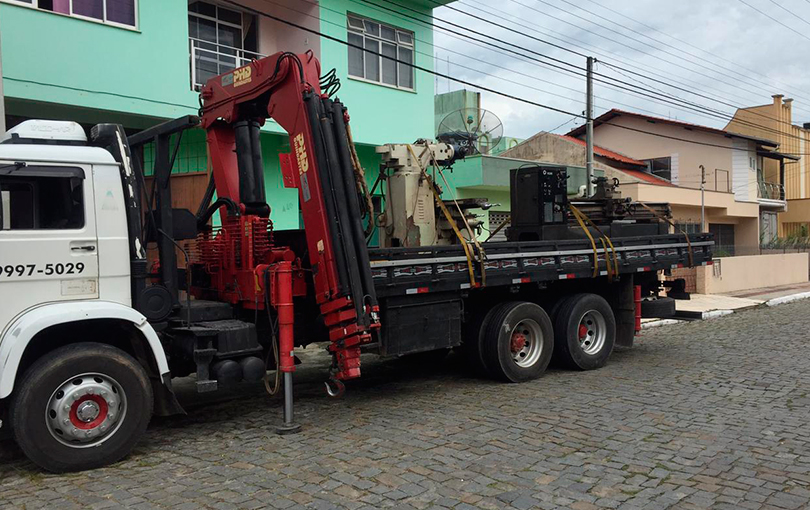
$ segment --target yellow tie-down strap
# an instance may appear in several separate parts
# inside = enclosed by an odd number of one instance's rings
[[[693,254],[693,250],[691,244],[688,234],[683,230],[679,228],[676,224],[669,219],[659,214],[653,209],[644,203],[640,202],[636,202],[653,214],[657,219],[662,220],[684,235],[687,244],[688,252],[689,266],[692,267],[694,266]]]
[[[434,196],[435,201],[437,202],[445,217],[452,228],[463,248],[466,256],[471,288],[477,287],[477,282],[475,277],[472,256],[469,245],[464,238],[450,212],[443,202],[428,174],[422,166],[420,158],[416,155],[411,145],[409,143],[408,148],[420,169],[422,175],[426,180]],[[482,278],[484,274],[484,265],[483,260],[481,262]]]
[[[598,250],[594,239],[586,225],[586,223],[594,228],[601,236],[599,239],[605,254],[606,268],[608,279],[610,282],[614,275],[618,275],[619,268],[617,255],[614,246],[609,237],[602,232],[585,214],[572,204],[569,203],[569,207],[580,226],[590,241],[594,252],[594,269],[593,276],[595,277],[599,275],[598,264]],[[611,255],[614,260],[611,265]]]

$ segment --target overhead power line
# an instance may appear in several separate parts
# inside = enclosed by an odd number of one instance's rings
[[[549,85],[581,94],[583,90],[566,86],[491,62],[470,56],[464,53],[449,49],[414,36],[415,41],[462,57],[525,77]],[[580,98],[575,98],[551,92],[526,83],[517,82],[502,75],[491,74],[457,62],[454,65],[481,75],[496,79],[572,101],[580,101]],[[345,28],[345,23],[338,23],[315,15],[309,12],[299,10],[272,0],[264,0],[268,3],[336,27]],[[640,111],[660,116],[664,114],[599,96],[594,94],[595,98]],[[320,9],[343,15],[345,12],[320,5]],[[433,59],[437,59],[434,55],[414,49],[415,53]],[[314,6],[319,6],[317,0],[300,0]],[[478,46],[487,49],[487,45],[476,44]],[[613,86],[609,83],[605,82],[609,86]]]
[[[429,69],[411,62],[406,62],[396,58],[385,56],[378,52],[371,51],[352,43],[272,14],[248,7],[240,6],[245,10],[254,14],[272,19],[283,24],[308,32],[334,42],[358,49],[377,56],[386,58],[424,73],[445,78],[469,86],[473,86],[494,94],[537,107],[579,118],[584,118],[584,115],[567,111],[508,93],[466,81],[450,75]],[[725,145],[713,144],[664,135],[608,122],[603,123],[619,128],[646,134],[652,136],[677,140],[698,145],[720,147],[725,149],[750,151],[741,148],[729,147]],[[223,0],[223,2],[236,6],[241,5],[233,0]]]
[[[598,78],[596,81],[605,83],[609,86],[645,97],[657,102],[660,102],[684,111],[688,111],[702,115],[728,121],[734,118],[716,110],[709,110],[705,112],[694,107],[703,107],[699,104],[687,102],[678,98],[670,96],[680,102],[674,102],[668,98],[662,99],[655,96],[655,90],[651,96],[648,89],[641,89],[648,93],[641,92],[608,82]],[[360,3],[367,4],[379,10],[385,10],[400,18],[406,19],[423,24],[433,29],[437,29],[445,31],[454,36],[459,33],[443,27],[441,27],[431,22],[425,21],[424,16],[417,17],[403,13],[387,6],[381,6],[369,0],[350,0],[356,3]],[[484,41],[485,47],[490,46],[497,48],[502,51],[508,52],[524,58],[552,66],[553,70],[559,69],[576,75],[583,76],[571,69],[563,68],[522,54],[511,49],[501,47]],[[742,124],[772,132],[779,135],[784,134],[776,130],[740,119],[737,120]],[[423,14],[422,12],[407,6],[391,1],[389,3],[411,11],[417,14]],[[275,5],[289,9],[290,8],[269,0],[264,0]],[[443,21],[442,19],[429,14],[427,17],[434,20]],[[498,78],[520,86],[521,84],[504,78],[498,77]],[[548,93],[558,97],[562,97],[571,100],[575,100],[558,94]],[[572,68],[579,69],[575,64],[568,63]],[[314,16],[306,14],[321,21],[327,21]],[[624,84],[627,82],[610,78],[620,83]],[[794,135],[788,135],[787,137],[800,138]],[[509,43],[506,43],[518,48],[522,47]],[[542,56],[542,54],[528,50],[526,50]],[[480,39],[471,38],[475,41],[480,41]],[[471,37],[465,34],[461,34],[468,38]],[[342,11],[332,11],[342,14]],[[481,72],[476,70],[480,74],[486,74]],[[642,110],[639,107],[633,109]],[[534,87],[528,86],[537,90],[539,90]],[[633,87],[637,86],[629,83]],[[486,33],[481,35],[487,36]],[[368,49],[365,51],[370,53]],[[496,38],[497,41],[501,40]],[[330,22],[327,23],[336,24]],[[547,91],[542,91],[547,93]]]
[[[546,131],[547,133],[551,133],[564,126],[572,122],[576,121],[576,117],[569,119],[564,122],[561,124],[551,129]]]
[[[683,99],[670,93],[664,93],[659,90],[652,90],[630,83],[599,73],[594,73],[598,76],[612,80],[625,86],[623,86],[597,79],[596,82],[602,82],[612,87],[627,91],[631,93],[673,106],[679,109],[721,120],[730,121],[734,119],[734,115],[697,103]],[[685,88],[673,86],[667,82],[636,72],[621,67],[614,64],[606,64],[652,81],[690,93],[706,99],[738,109],[743,107],[701,94],[695,92]],[[795,138],[799,137],[765,126],[741,119],[737,119],[738,123],[769,132],[773,134]],[[449,8],[451,9],[487,23],[506,29],[511,28],[492,22],[492,21],[456,8]],[[769,122],[775,122],[781,124],[792,125],[790,122],[784,121],[753,111],[749,111],[750,114],[761,117]],[[413,19],[426,24],[432,27],[446,31],[450,30],[427,22],[421,19],[408,16]],[[412,8],[390,1],[388,3],[410,10],[414,12],[420,12]],[[428,15],[428,18],[440,21],[445,23],[449,23],[436,16]],[[491,36],[487,36],[500,42],[504,42],[521,49],[523,48]],[[546,41],[524,34],[520,34],[530,38],[546,44]],[[381,7],[391,12],[401,14],[396,10],[389,7]],[[546,57],[549,57],[531,50],[525,49],[525,51]],[[369,0],[360,0],[367,4],[376,5]],[[655,96],[662,94],[666,99],[659,99]],[[508,52],[513,53],[515,51],[507,49]],[[644,91],[639,93],[635,88]],[[452,25],[458,26],[457,24],[450,23]],[[630,85],[631,89],[625,88]],[[437,0],[430,0],[435,3]],[[520,2],[515,2],[521,5]]]
[[[597,78],[595,81],[656,101],[673,106],[677,108],[728,122],[734,119],[734,115],[697,103],[680,98],[672,94],[665,94],[663,99],[657,97],[661,91],[647,89],[600,73],[595,75],[617,82],[613,83]],[[458,33],[424,20],[425,14],[413,8],[390,0],[386,2],[421,15],[420,17],[410,16],[390,7],[378,5],[370,0],[359,0],[364,3],[384,9],[396,15],[403,16],[428,26],[456,34]],[[524,51],[578,68],[578,66],[508,42],[501,39],[464,26],[441,19],[432,14],[425,16],[429,19],[439,21],[481,35]],[[798,138],[797,136],[742,119],[736,119],[740,124],[769,132],[777,135]],[[447,8],[504,29],[511,30],[511,28],[454,7],[444,6]],[[756,112],[749,113],[763,118],[770,122],[775,122],[789,125],[791,124]],[[613,65],[626,71],[669,86],[666,82]],[[532,58],[519,53],[514,50],[497,47],[500,49],[527,58]],[[543,40],[523,33],[524,36],[543,43],[548,43]],[[742,107],[720,101],[725,104],[736,109]],[[709,96],[697,95],[710,100],[717,101]],[[674,87],[687,92],[695,93],[687,89]],[[465,34],[459,34],[465,37],[471,37]],[[436,4],[437,0],[429,0]],[[519,4],[524,5],[514,0],[510,0]]]
[[[673,87],[672,83],[692,88],[692,92],[696,91],[706,94],[712,94],[693,83],[687,83],[670,76],[672,69],[663,69],[652,64],[640,62],[627,57],[621,58],[614,53],[591,43],[587,47],[577,43],[582,43],[566,34],[551,30],[546,27],[539,28],[536,24],[531,25],[511,20],[507,20],[498,13],[487,10],[485,5],[470,0],[466,0],[465,4],[473,5],[478,10],[492,17],[508,21],[514,25],[556,40],[565,42],[568,44],[589,52],[593,55],[604,57],[610,55],[609,60],[637,69],[643,69],[647,71],[657,71],[668,76],[667,86]],[[579,30],[584,30],[598,36],[596,32],[589,31],[567,21],[542,11],[537,11],[544,15],[570,25]],[[747,104],[749,99],[733,94],[729,94]],[[643,73],[635,72],[636,75],[647,77]],[[661,62],[670,63],[666,59]],[[634,66],[627,62],[634,62]],[[516,17],[510,15],[511,19]],[[557,33],[560,37],[553,35]],[[613,40],[608,38],[609,42]]]
[[[714,58],[721,60],[750,73],[759,74],[759,72],[743,65],[699,47],[686,40],[673,36],[637,19],[629,16],[617,10],[611,8],[595,0],[586,0],[589,2],[646,28],[659,33],[689,47],[710,55]],[[790,89],[780,82],[770,79],[771,82],[774,86],[787,92],[793,93]],[[809,3],[810,0],[804,0]],[[796,94],[796,97],[802,97]]]
[[[776,0],[768,0],[772,3],[792,16],[806,24],[810,25],[810,22],[799,16],[783,6],[775,1]]]
[[[648,56],[678,67],[692,73],[702,76],[701,71],[692,69],[672,60],[665,59],[658,55],[653,54],[630,45],[622,41],[604,35],[595,31],[575,24],[569,21],[552,15],[545,11],[524,3],[517,0],[508,0],[511,2],[521,6],[526,9],[557,20],[576,28],[625,47]],[[601,28],[614,32],[616,32],[575,13],[572,13],[561,8],[544,0],[535,0],[546,5]],[[715,81],[736,89],[747,91],[758,95],[762,91],[756,91],[749,88],[743,87],[738,83],[733,83],[714,77]],[[652,48],[649,44],[645,43],[634,38],[623,34],[618,34],[626,38],[639,43],[645,46]],[[663,53],[671,55],[678,59],[690,62],[689,60],[667,51],[662,51]],[[698,63],[691,62],[715,74],[719,74],[718,72]],[[454,7],[446,6],[444,7],[453,9]],[[436,3],[436,0],[430,0],[431,2]]]
[[[810,41],[810,37],[789,26],[777,19],[764,12],[743,0],[739,0],[740,2],[759,13],[782,26],[802,37]]]
[[[727,121],[733,118],[717,110],[703,110],[701,105],[685,101],[675,96],[668,95],[663,99],[656,97],[655,92],[642,88],[640,92],[628,87],[608,82],[598,77],[596,81],[623,92],[628,92],[677,109],[715,119]],[[356,3],[368,4],[372,7],[382,12],[384,10],[400,19],[424,24],[430,28],[446,31],[450,36],[460,39],[455,32],[426,21],[423,19],[408,15],[386,6],[379,6],[367,0],[350,0]],[[540,89],[532,85],[517,82],[501,76],[494,75],[466,66],[457,63],[456,66],[473,71],[479,74],[520,86],[572,101],[579,101],[577,99]],[[271,0],[265,0],[266,2],[285,9],[340,28],[345,28],[344,24],[334,22]],[[501,66],[470,57],[465,57],[476,61],[485,63],[526,76],[533,80],[551,84],[558,87],[579,92],[581,90],[563,86],[523,73],[510,70]],[[613,101],[613,103],[655,115],[662,116],[662,114],[634,106],[624,104],[618,101]],[[771,128],[753,124],[744,120],[737,120],[744,125],[749,124],[753,127],[778,134],[782,134]],[[344,11],[335,10],[321,5],[320,8],[344,16]],[[431,43],[416,38],[417,42],[439,47]],[[519,53],[514,54],[532,60],[537,60]],[[314,5],[319,5],[313,0],[302,0]],[[488,48],[488,45],[474,44],[479,47]],[[417,50],[416,53],[435,58]],[[401,6],[414,12],[419,12],[409,7]],[[442,20],[434,16],[430,16],[431,19]],[[567,72],[574,73],[568,69],[561,69]],[[514,53],[513,50],[506,49],[505,51]],[[605,99],[599,96],[594,96],[599,99]],[[556,70],[557,66],[554,67],[555,72],[562,72]],[[401,5],[394,2],[390,2],[396,5]],[[596,73],[600,76],[606,75]],[[670,98],[676,99],[673,102]],[[627,82],[618,82],[623,84]]]
[[[713,62],[701,56],[681,49],[673,45],[659,39],[654,38],[642,32],[622,24],[616,22],[574,3],[569,0],[560,0],[569,5],[626,30],[674,50],[712,65],[724,71],[732,72],[740,78],[750,82],[751,78],[749,76],[732,69]],[[666,53],[701,67],[708,70],[708,68],[687,58],[678,56],[667,51]],[[629,38],[654,49],[660,49],[634,38]],[[594,23],[598,26],[605,28],[602,24]],[[712,70],[714,72],[719,73],[722,71]],[[757,81],[756,85],[760,85]]]
[[[481,4],[467,1],[480,11],[496,18],[502,19],[515,25],[550,38],[561,41],[566,41],[574,46],[590,52],[594,55],[600,56],[611,55],[605,60],[601,60],[602,63],[610,62],[615,69],[621,69],[645,79],[663,84],[664,86],[687,92],[687,93],[701,97],[705,97],[713,101],[729,103],[731,100],[727,98],[722,98],[718,100],[713,97],[705,95],[711,93],[697,86],[683,82],[671,77],[664,81],[652,77],[644,73],[633,71],[617,65],[615,62],[619,62],[629,67],[638,68],[642,67],[646,70],[658,71],[667,75],[670,71],[648,64],[642,64],[632,59],[626,59],[631,62],[635,62],[636,65],[629,64],[625,59],[619,58],[616,54],[599,47],[596,47],[591,44],[589,48],[576,43],[576,39],[558,37],[551,34],[555,34],[565,35],[558,32],[555,32],[543,27],[545,31],[538,29],[537,25],[529,25],[512,20],[508,20],[499,14],[488,10]],[[771,117],[754,112],[752,114],[763,117],[769,121],[775,120]],[[734,96],[746,103],[750,101],[739,96]],[[783,123],[789,126],[789,122],[776,120],[778,123]],[[742,108],[741,106],[730,104],[733,108]],[[565,21],[545,13],[543,13],[552,18]],[[691,88],[685,89],[676,85],[680,85]],[[671,94],[659,90],[660,93]],[[638,79],[630,78],[635,81],[639,81]],[[579,28],[576,24],[571,26]],[[797,107],[794,109],[798,110],[801,108]],[[596,50],[592,49],[594,46]]]

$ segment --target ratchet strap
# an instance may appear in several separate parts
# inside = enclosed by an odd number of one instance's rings
[[[656,211],[644,203],[642,202],[636,202],[639,204],[651,213],[658,219],[664,221],[673,227],[677,231],[683,234],[687,243],[688,253],[689,266],[694,267],[693,251],[689,236],[684,230],[680,228],[673,222],[668,218],[661,215]]]
[[[586,235],[590,241],[593,249],[594,255],[594,266],[593,277],[598,276],[598,252],[596,244],[593,237],[590,232],[581,216],[582,213],[576,207],[571,204],[568,204],[575,218]]]
[[[591,242],[594,252],[594,277],[598,276],[598,251],[594,240],[589,230],[586,225],[586,223],[594,228],[600,235],[600,243],[602,244],[605,255],[606,269],[608,280],[611,281],[614,275],[618,276],[619,266],[615,248],[609,237],[602,232],[600,228],[591,221],[585,214],[572,204],[569,203],[569,207],[583,230]],[[611,265],[611,255],[613,260]]]
[[[482,286],[486,286],[486,270],[484,261],[485,257],[485,253],[475,234],[469,224],[463,211],[459,205],[446,178],[441,168],[436,163],[432,151],[431,152],[431,156],[433,159],[434,165],[438,170],[440,175],[451,194],[453,202],[459,212],[461,218],[470,236],[470,239],[476,250],[477,259],[480,262]]]

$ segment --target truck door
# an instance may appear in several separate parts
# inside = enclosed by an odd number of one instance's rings
[[[98,298],[98,247],[93,199],[93,182],[90,167],[79,165],[62,166],[33,164],[26,166],[15,165],[11,162],[0,162],[0,333],[18,313],[31,307],[48,302]]]

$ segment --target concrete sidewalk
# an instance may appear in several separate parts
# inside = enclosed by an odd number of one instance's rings
[[[702,294],[691,294],[691,300],[676,300],[676,308],[678,312],[699,313],[703,320],[730,314],[739,311],[764,305],[773,306],[801,299],[810,298],[810,282],[788,286],[753,289],[736,292],[726,295]],[[643,329],[682,322],[679,319],[642,319],[642,325]]]
[[[744,290],[728,294],[730,296],[740,298],[745,298],[757,300],[767,301],[778,298],[810,292],[810,282],[797,284],[786,286]]]

